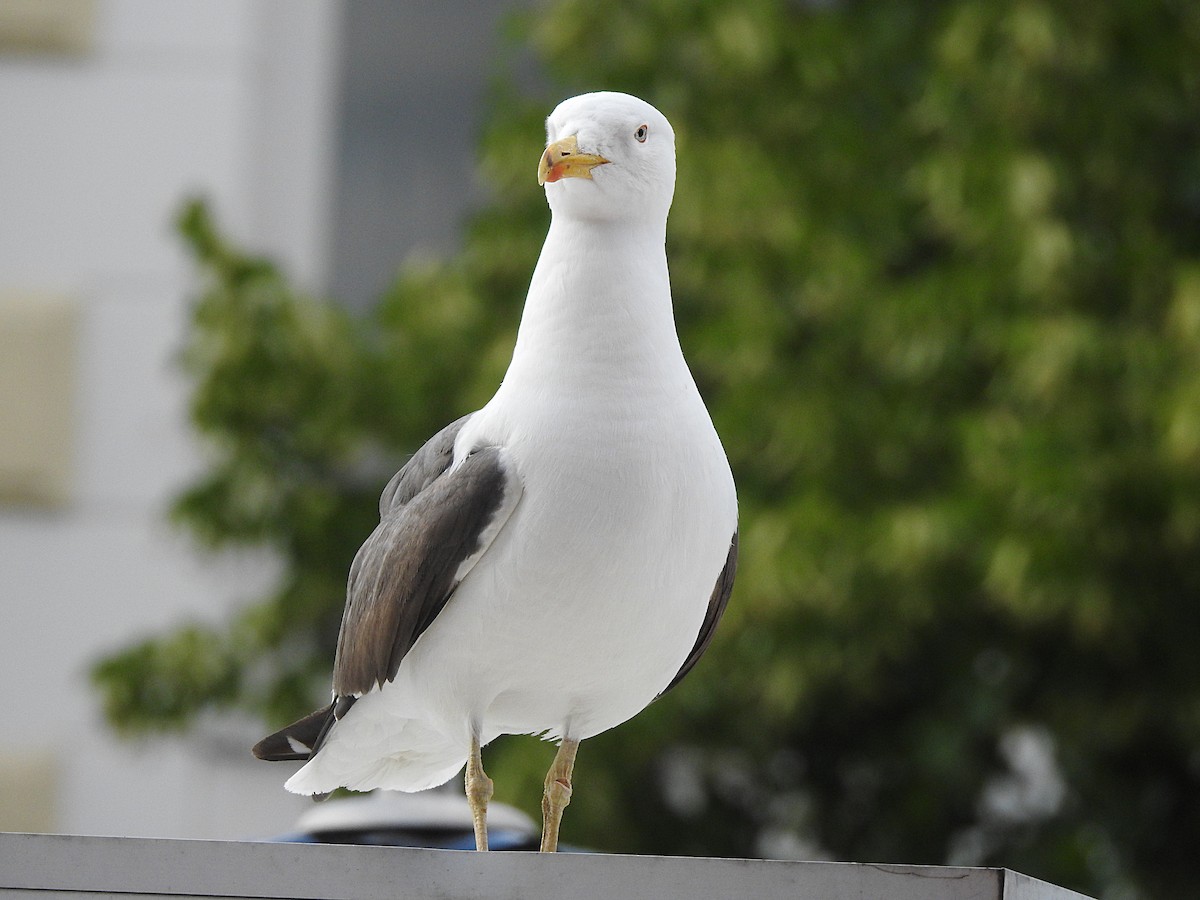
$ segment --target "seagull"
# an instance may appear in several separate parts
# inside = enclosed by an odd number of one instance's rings
[[[542,793],[542,851],[555,851],[580,742],[625,722],[679,682],[707,649],[731,593],[737,558],[737,500],[727,457],[681,351],[673,314],[664,238],[676,173],[674,130],[657,108],[627,93],[597,92],[566,99],[547,118],[547,143],[537,169],[553,218],[530,284],[509,369],[491,401],[433,436],[388,483],[380,498],[380,522],[353,560],[334,666],[331,703],[256,744],[259,759],[307,761],[284,785],[295,793],[320,796],[337,789],[419,791],[443,784],[463,770],[478,850],[487,849],[486,810],[494,786],[483,770],[481,748],[501,734],[534,734],[560,743]]]

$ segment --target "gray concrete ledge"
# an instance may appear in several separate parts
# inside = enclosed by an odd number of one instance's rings
[[[286,898],[290,900],[469,900],[568,900],[574,898],[647,898],[662,900],[705,898],[739,898],[805,900],[1086,900],[1082,895],[1002,869],[579,854],[493,853],[359,846],[203,841],[0,833],[0,900],[105,897],[208,898]]]

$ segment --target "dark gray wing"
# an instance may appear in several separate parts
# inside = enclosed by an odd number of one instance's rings
[[[348,578],[347,599],[334,663],[334,702],[262,740],[254,749],[255,755],[268,760],[307,759],[318,750],[330,727],[348,711],[358,696],[394,678],[404,656],[445,605],[458,584],[491,543],[511,513],[521,493],[520,481],[497,446],[475,449],[452,470],[454,442],[469,416],[455,421],[429,440],[389,482],[380,498],[381,522],[357,553]]]
[[[732,538],[725,565],[718,578],[711,595],[707,611],[694,646],[678,672],[662,693],[669,691],[682,680],[695,665],[707,648],[712,639],[719,621],[727,605],[732,589],[736,572],[738,548],[738,533],[734,532]]]
[[[335,658],[333,685],[335,696],[359,695],[393,679],[405,654],[442,609],[455,588],[486,549],[511,513],[520,494],[520,483],[498,447],[484,447],[474,451],[453,468],[444,468],[430,479],[437,466],[432,459],[419,453],[384,492],[382,521],[357,554],[348,579],[348,595]],[[430,453],[443,452],[435,445]]]
[[[381,493],[379,506],[381,521],[394,505],[404,505],[410,501],[448,468],[452,460],[455,442],[459,433],[472,414],[468,414],[447,425],[425,443],[391,479]]]

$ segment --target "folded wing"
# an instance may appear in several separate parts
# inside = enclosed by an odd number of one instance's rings
[[[450,599],[455,589],[485,553],[510,516],[521,495],[521,484],[502,447],[484,446],[473,449],[454,465],[453,447],[466,416],[443,429],[413,456],[384,489],[380,502],[381,522],[356,555],[348,580],[347,599],[335,657],[332,703],[261,741],[253,750],[259,758],[275,760],[312,758],[333,724],[348,712],[358,697],[394,679],[404,657]]]

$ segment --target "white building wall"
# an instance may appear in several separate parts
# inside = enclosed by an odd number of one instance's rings
[[[285,830],[306,803],[282,792],[283,770],[250,759],[253,727],[137,746],[118,742],[104,727],[86,671],[105,652],[190,619],[213,620],[268,589],[277,567],[263,555],[204,555],[164,520],[169,501],[200,468],[202,455],[186,423],[187,384],[174,365],[196,283],[171,224],[184,198],[198,192],[211,198],[220,221],[249,246],[278,255],[303,283],[319,288],[325,277],[338,10],[333,0],[95,0],[91,46],[82,56],[0,52],[0,295],[63,295],[77,306],[77,357],[52,363],[73,367],[75,391],[68,500],[58,507],[0,505],[0,679],[7,701],[0,741],[0,830],[35,828],[77,833],[216,838],[267,836]],[[0,394],[36,386],[0,383]]]

